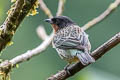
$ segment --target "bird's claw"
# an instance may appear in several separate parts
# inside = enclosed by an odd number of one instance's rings
[[[68,68],[70,65],[71,64],[67,64],[64,68],[64,69],[67,73],[68,75],[72,75],[71,74],[68,69]]]

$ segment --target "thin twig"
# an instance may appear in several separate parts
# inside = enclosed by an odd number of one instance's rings
[[[118,44],[120,43],[120,33],[117,34],[109,40],[95,50],[91,53],[91,57],[92,55],[95,59],[96,60],[97,60],[101,57],[108,51],[114,47]],[[63,70],[60,71],[54,75],[53,75],[47,79],[50,80],[64,80],[72,76],[76,73],[80,71],[82,69],[88,66],[89,65],[85,66],[81,64],[83,63],[79,62],[75,64],[74,64],[69,67],[68,68],[67,70],[69,71]]]
[[[120,3],[120,0],[115,0],[115,2],[111,3],[109,7],[101,14],[99,14],[101,15],[97,17],[90,21],[82,27],[83,30],[87,30],[88,28],[92,27],[96,24],[100,22],[105,19],[109,14],[110,16],[110,13],[116,9]]]
[[[49,37],[46,32],[44,27],[42,25],[38,26],[38,28],[36,30],[38,37],[42,39],[43,40],[45,40]]]
[[[50,44],[54,35],[53,34],[49,36],[50,37],[45,40],[46,41],[41,42],[43,43],[39,45],[39,46],[32,50],[29,50],[25,53],[16,57],[9,61],[14,65],[20,63],[24,61],[26,61],[33,57],[34,56],[38,55],[39,54],[44,51],[45,51],[45,49],[49,46],[47,45],[51,45]]]
[[[41,8],[49,18],[52,18],[53,16],[51,12],[44,2],[43,0],[39,0],[39,3]]]
[[[56,16],[58,16],[62,15],[64,7],[65,0],[59,0],[58,9],[57,14],[56,12]]]
[[[48,37],[50,38],[48,38],[44,41],[43,42],[43,43],[39,45],[39,46],[32,50],[29,50],[26,52],[10,60],[9,62],[14,66],[19,63],[26,61],[32,58],[32,57],[37,55],[44,51],[48,46],[51,42],[52,39],[54,35],[53,34]],[[1,63],[0,66],[1,67],[7,64]]]

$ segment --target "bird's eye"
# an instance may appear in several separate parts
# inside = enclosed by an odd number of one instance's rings
[[[55,24],[56,23],[56,19],[53,18],[52,20]]]
[[[58,24],[59,22],[59,20],[55,18],[55,20],[53,17],[52,22],[53,20],[54,24]]]

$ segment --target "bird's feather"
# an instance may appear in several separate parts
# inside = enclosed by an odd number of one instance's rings
[[[59,32],[55,34],[58,36],[55,36],[53,40],[53,44],[55,48],[64,49],[80,49],[78,48],[85,49],[82,47],[86,47],[91,45],[85,44],[89,42],[87,34],[78,26],[74,25],[74,29],[71,25],[71,29],[69,26],[68,30],[66,26],[66,29],[65,29],[58,31]]]

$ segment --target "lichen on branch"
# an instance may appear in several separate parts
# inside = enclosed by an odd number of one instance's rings
[[[7,44],[10,45],[11,44],[11,40],[13,36],[16,31],[16,30],[19,26],[21,22],[22,22],[26,15],[28,15],[29,12],[32,11],[34,12],[30,14],[34,14],[35,16],[37,6],[37,2],[38,4],[37,0],[16,0],[18,1],[14,0],[15,1],[12,0],[12,2],[14,2],[11,8],[8,12],[8,16],[4,22],[0,27],[0,52],[5,48]]]

